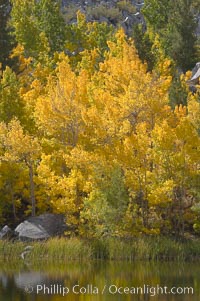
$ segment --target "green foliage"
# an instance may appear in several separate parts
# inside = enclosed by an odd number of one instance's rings
[[[95,64],[93,62],[93,70],[97,69],[99,62],[103,60],[105,51],[109,49],[106,41],[114,39],[112,26],[106,23],[90,22],[86,22],[86,17],[78,11],[77,16],[77,24],[72,24],[67,26],[67,41],[65,46],[67,51],[69,54],[72,66],[76,68],[77,64],[83,60],[83,62],[88,60],[87,54],[89,54],[96,49],[96,53]],[[84,59],[84,55],[87,57]]]
[[[98,186],[91,192],[89,196],[84,202],[84,209],[81,213],[82,225],[83,229],[82,230],[84,234],[89,237],[97,237],[115,235],[119,235],[120,231],[120,226],[123,221],[123,219],[128,203],[128,193],[123,182],[122,172],[119,167],[115,167],[112,171],[107,174],[103,171],[98,170],[98,172],[96,175],[98,178]],[[100,182],[99,177],[102,177]],[[104,173],[102,176],[99,174]]]
[[[11,38],[11,29],[9,28],[8,19],[9,21],[11,7],[10,6],[10,1],[8,0],[0,0],[0,62],[2,65],[3,69],[5,69],[6,65],[9,65],[9,67],[12,63],[10,57],[9,58],[14,42],[13,44],[13,40]]]
[[[142,25],[135,25],[133,31],[133,37],[135,46],[138,52],[138,54],[143,63],[147,63],[149,72],[150,70],[151,72],[155,64],[155,56],[152,51],[153,42],[151,40],[149,34],[142,29]]]
[[[52,53],[63,50],[64,44],[66,39],[65,24],[63,16],[61,13],[60,1],[50,0],[43,0],[38,2],[36,14],[36,15],[38,19],[38,23],[40,31],[45,33],[45,37],[46,36]]]
[[[171,104],[172,108],[175,108],[175,106],[180,105],[186,106],[187,104],[188,93],[188,89],[185,84],[181,79],[181,77],[179,74],[175,74],[172,81],[169,91],[170,106]]]
[[[0,165],[1,178],[0,181],[0,196],[1,200],[0,205],[1,209],[0,210],[0,219],[7,220],[11,220],[10,225],[15,225],[16,221],[20,219],[23,215],[23,207],[22,209],[23,198],[28,195],[27,187],[28,183],[28,175],[26,171],[22,167],[15,163],[9,164],[11,163],[3,161]]]
[[[145,17],[147,24],[148,31],[153,32],[154,37],[152,36],[153,40],[156,34],[158,34],[160,38],[162,49],[164,50],[165,56],[173,59],[177,66],[181,68],[184,71],[186,71],[192,67],[197,59],[197,54],[196,47],[197,39],[195,35],[195,31],[197,26],[197,23],[194,16],[194,11],[193,6],[195,1],[182,0],[172,1],[174,0],[167,1],[160,0],[158,1],[150,0],[146,1],[142,11]]]
[[[17,42],[21,44],[25,47],[26,52],[26,56],[29,57],[29,56],[34,57],[36,56],[43,46],[43,44],[41,40],[40,35],[41,32],[38,25],[38,21],[36,15],[36,8],[35,1],[31,0],[28,6],[26,1],[17,1],[13,0],[12,3],[11,21],[11,25],[14,29],[14,34]]]
[[[195,20],[191,5],[193,1],[183,0],[178,1],[174,2],[174,8],[172,14],[170,17],[168,27],[166,32],[167,36],[164,40],[166,44],[169,44],[169,49],[166,48],[166,53],[172,57],[179,67],[186,71],[193,67],[197,60],[195,44],[196,44],[196,40],[195,31],[197,27],[197,23]]]
[[[0,122],[3,121],[7,123],[11,121],[14,117],[16,117],[23,123],[25,123],[25,105],[22,99],[19,94],[19,89],[20,91],[21,84],[15,73],[8,67],[7,66],[5,70],[3,73],[1,78],[0,79]]]
[[[113,231],[109,228],[112,224],[113,216],[111,207],[109,206],[107,201],[106,198],[103,193],[97,192],[93,192],[95,193],[91,193],[89,198],[84,202],[84,210],[81,215],[82,220],[83,218],[83,223],[86,224],[84,228],[84,235],[88,235],[92,237],[100,237],[108,232]]]
[[[23,45],[25,49],[25,53],[26,57],[32,56],[30,57],[38,58],[39,54],[42,52],[46,54],[51,53],[52,55],[55,51],[59,51],[63,48],[66,37],[65,34],[65,23],[63,17],[60,12],[59,2],[50,0],[44,0],[38,1],[32,0],[27,2],[27,0],[12,0],[11,24],[14,29],[14,33],[17,42]]]
[[[151,26],[155,32],[159,32],[157,31],[161,30],[166,27],[166,25],[168,22],[169,15],[171,12],[171,1],[167,0],[157,0],[159,1],[151,0],[147,0],[146,2],[145,0],[144,6],[142,9],[142,13],[143,13],[148,23],[147,24]]]

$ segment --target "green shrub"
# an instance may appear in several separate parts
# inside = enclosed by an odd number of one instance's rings
[[[126,0],[121,0],[123,1],[119,1],[117,4],[117,7],[121,10],[126,11],[131,14],[132,14],[136,13],[136,9],[135,7],[130,1]]]
[[[64,8],[63,14],[65,22],[68,24],[72,19],[76,19],[77,17],[77,13],[78,9],[77,6],[72,4],[73,5],[70,5]]]
[[[109,7],[105,5],[98,5],[100,6],[91,7],[93,8],[88,8],[87,14],[91,16],[92,16],[93,19],[98,20],[101,18],[99,17],[104,17],[108,19],[109,21],[117,23],[118,22],[122,20],[122,15],[119,9],[120,8],[110,7]]]

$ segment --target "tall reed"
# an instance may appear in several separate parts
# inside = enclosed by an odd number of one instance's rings
[[[76,260],[86,261],[95,259],[100,260],[115,260],[136,261],[134,260],[156,261],[160,260],[165,261],[171,261],[176,260],[180,261],[200,259],[200,240],[178,241],[171,238],[163,237],[141,237],[133,239],[105,238],[100,239],[86,240],[78,238],[53,238],[46,241],[38,242],[21,242],[17,241],[13,242],[7,241],[0,241],[0,260],[22,260],[22,255],[26,247],[29,245],[33,247],[30,252],[25,253],[25,257],[32,261],[37,260],[45,260],[56,261],[65,260],[69,261]]]

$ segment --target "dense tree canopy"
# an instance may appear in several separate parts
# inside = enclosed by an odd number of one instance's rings
[[[4,69],[6,65],[11,65],[11,61],[9,57],[13,46],[13,44],[10,33],[9,26],[9,18],[11,9],[11,5],[9,0],[1,0],[0,3],[0,62],[2,65],[3,69]]]
[[[197,59],[197,39],[196,34],[197,22],[196,11],[198,15],[200,7],[195,0],[179,0],[175,1],[171,0],[160,0],[156,1],[152,0],[147,0],[142,11],[144,15],[147,22],[147,26],[148,30],[152,32],[155,38],[155,35],[159,35],[162,47],[166,55],[173,59],[177,66],[181,68],[184,72],[193,67]]]
[[[47,55],[49,53],[53,54],[56,51],[60,51],[63,49],[65,40],[65,23],[60,11],[59,1],[45,0],[37,1],[33,0],[29,1],[25,0],[12,0],[11,24],[14,30],[14,35],[18,43],[24,46],[26,56],[30,56],[34,58],[40,58],[42,53]]]
[[[62,213],[66,215],[68,223],[76,227],[78,234],[87,237],[98,237],[105,235],[124,237],[132,237],[141,233],[152,234],[167,233],[182,234],[186,231],[198,231],[200,223],[199,210],[199,175],[200,142],[199,133],[200,107],[198,89],[196,93],[191,93],[186,85],[189,73],[178,75],[177,66],[186,70],[191,64],[194,57],[191,51],[186,63],[185,53],[188,46],[184,39],[186,27],[183,23],[182,9],[187,3],[180,0],[172,7],[172,1],[149,1],[150,8],[147,13],[147,3],[143,11],[150,27],[143,37],[143,29],[138,27],[135,33],[135,43],[125,35],[122,29],[114,30],[108,25],[91,22],[87,23],[84,15],[78,12],[76,24],[64,24],[56,1],[33,1],[27,5],[27,0],[12,0],[13,8],[11,21],[18,44],[11,55],[18,59],[18,73],[7,67],[1,72],[0,87],[0,224],[7,220],[11,223],[26,215],[48,212]],[[177,33],[182,40],[177,39],[178,47],[172,42]],[[142,49],[137,34],[142,38],[142,44],[146,49]],[[172,22],[176,12],[178,22]],[[164,3],[169,6],[169,10],[163,8]],[[191,9],[184,13],[189,15],[192,8],[191,3]],[[175,47],[178,55],[175,58]]]

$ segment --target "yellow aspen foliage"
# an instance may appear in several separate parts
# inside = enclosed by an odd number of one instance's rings
[[[5,161],[25,164],[27,168],[29,173],[30,189],[30,196],[32,208],[32,215],[35,216],[36,206],[35,194],[34,173],[34,166],[35,166],[40,154],[40,145],[37,138],[25,133],[19,121],[14,119],[7,125],[4,123],[0,123],[0,140],[1,146],[4,151],[2,157],[1,155],[1,160]]]
[[[200,104],[198,100],[198,94],[192,95],[194,94],[189,94],[188,100],[188,104],[187,108],[188,112],[188,118],[195,128],[195,129],[199,130],[200,128]]]
[[[78,64],[77,68],[75,69],[79,70],[79,73],[82,70],[87,70],[87,72],[91,75],[93,74],[96,69],[98,69],[98,65],[99,57],[98,49],[93,49],[91,50],[85,50],[81,52],[81,60]]]
[[[28,162],[34,160],[40,150],[39,144],[36,138],[24,133],[23,129],[18,121],[14,119],[7,126],[5,135],[3,138],[3,145],[5,148],[5,152],[4,157],[8,159],[15,160],[23,160]],[[5,128],[5,124],[1,123],[1,128]]]
[[[83,125],[81,115],[81,108],[86,101],[87,85],[87,72],[82,71],[78,76],[73,72],[66,58],[58,64],[57,71],[57,77],[55,78],[52,76],[49,77],[45,95],[39,96],[36,101],[35,112],[35,118],[40,129],[45,132],[46,135],[54,137],[62,144],[73,148],[77,144],[81,134],[83,131]]]
[[[37,169],[38,176],[44,188],[44,191],[48,200],[49,204],[54,212],[62,213],[67,214],[68,222],[72,224],[77,224],[80,210],[82,205],[81,198],[81,193],[83,190],[84,183],[83,178],[81,171],[75,168],[70,170],[67,174],[58,174],[53,168],[53,163],[54,157],[50,155],[43,155],[40,164]]]
[[[12,208],[11,210],[13,219],[16,220],[21,212],[21,210],[23,202],[23,198],[27,197],[28,199],[29,197],[29,192],[27,188],[29,184],[28,183],[28,174],[26,169],[19,165],[19,163],[16,163],[12,161],[4,161],[1,156],[0,167],[0,175],[1,173],[0,182],[0,194],[1,198],[0,207],[4,209],[7,213],[8,208]]]
[[[59,7],[55,4],[56,16],[51,1],[13,0],[12,22],[16,39],[19,44],[13,49],[12,57],[18,59],[18,75],[7,66],[0,74],[0,200],[4,194],[5,198],[0,204],[0,222],[10,211],[16,219],[21,207],[24,214],[48,212],[63,213],[67,218],[67,222],[74,225],[83,237],[125,236],[130,237],[143,233],[155,235],[161,233],[183,231],[185,224],[191,229],[192,221],[188,221],[193,203],[199,205],[199,189],[200,143],[199,139],[200,121],[199,93],[190,93],[186,83],[191,76],[189,72],[180,76],[176,71],[174,62],[166,56],[166,49],[162,44],[164,40],[149,29],[149,37],[143,44],[148,46],[149,51],[154,40],[151,55],[155,68],[150,72],[146,63],[142,63],[132,40],[128,38],[121,29],[114,33],[108,25],[95,22],[87,22],[86,17],[79,11],[77,15],[77,23],[65,25],[60,15]],[[188,194],[192,200],[189,206],[187,200]]]
[[[180,114],[176,127],[172,127],[165,120],[161,126],[157,125],[153,132],[154,158],[156,165],[156,171],[157,177],[163,180],[172,179],[176,187],[178,187],[184,183],[185,188],[192,189],[192,183],[189,179],[197,170],[196,168],[198,163],[200,154],[199,155],[200,140],[197,132],[188,119],[188,116],[184,116],[183,114]]]
[[[178,204],[178,192],[181,191],[181,201],[187,193],[193,190],[198,177],[199,144],[198,127],[199,108],[196,95],[188,95],[188,107],[181,105],[172,110],[169,104],[169,87],[171,83],[170,71],[171,61],[163,60],[160,72],[147,72],[147,67],[140,60],[132,41],[127,39],[124,33],[120,29],[113,40],[108,41],[108,49],[104,55],[104,60],[98,61],[99,49],[94,47],[83,51],[73,68],[70,59],[63,53],[54,55],[54,69],[46,68],[40,63],[36,67],[28,87],[21,95],[35,124],[34,137],[24,131],[16,121],[7,127],[4,123],[0,128],[0,137],[6,137],[7,141],[6,147],[16,145],[16,158],[23,158],[24,151],[27,155],[30,146],[30,158],[34,168],[34,182],[36,186],[35,198],[41,200],[36,208],[41,211],[48,209],[54,212],[63,213],[67,216],[68,222],[78,226],[81,235],[93,237],[106,234],[119,236],[132,235],[142,232],[156,234],[162,231],[162,226],[168,223],[173,228],[171,215],[166,222],[163,217],[164,211]],[[1,151],[3,157],[9,156],[9,160],[13,160],[15,152],[5,151],[2,142]],[[88,27],[80,14],[79,26]],[[24,141],[24,146],[18,145],[18,141]],[[42,149],[38,153],[37,144]],[[13,140],[9,141],[10,134]]]
[[[24,55],[24,50],[25,52],[24,46],[20,44],[16,44],[18,45],[13,49],[11,56],[11,58],[16,58],[17,56],[19,63],[19,71],[22,72],[27,69],[27,68],[30,64],[32,60],[32,58],[30,57],[26,58]]]

